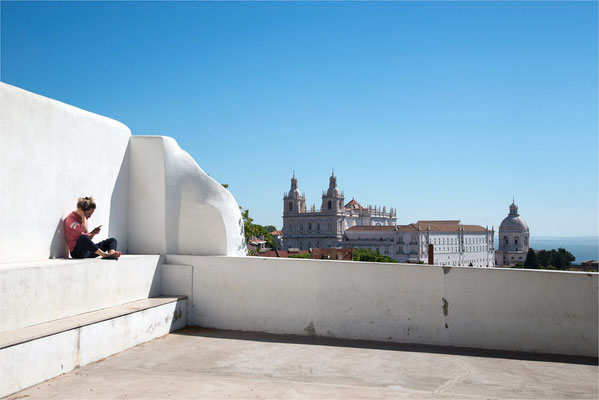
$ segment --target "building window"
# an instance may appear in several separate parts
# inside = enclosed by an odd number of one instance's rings
[[[292,202],[289,202],[288,207],[289,211],[292,211],[293,205],[292,207]]]
[[[328,210],[331,210],[332,208],[332,204],[330,200],[328,202]]]
[[[519,237],[515,237],[514,240],[514,244],[517,245],[518,245]]]
[[[318,223],[317,226],[317,231],[320,231],[320,223]]]
[[[308,224],[308,230],[311,231],[312,229],[312,224],[310,221]]]
[[[507,236],[504,236],[504,239],[505,245],[508,245],[508,240]]]

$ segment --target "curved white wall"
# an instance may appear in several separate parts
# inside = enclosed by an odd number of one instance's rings
[[[204,255],[223,255],[240,256],[246,254],[242,220],[238,205],[230,193],[201,169],[189,154],[182,150],[173,138],[158,136],[132,136],[131,143],[129,209],[129,250],[136,253],[158,253]]]
[[[99,205],[90,222],[91,227],[102,224],[104,230],[94,239],[101,240],[107,237],[116,237],[122,250],[133,253],[152,254],[178,253],[201,255],[246,255],[242,220],[238,205],[230,193],[201,169],[188,153],[182,150],[172,138],[156,136],[133,136],[126,126],[116,121],[1,83],[0,87],[1,101],[0,123],[2,144],[0,148],[0,187],[2,191],[0,206],[0,262],[16,261],[67,256],[62,218],[75,209],[78,196],[93,195]]]
[[[128,165],[127,148],[131,131],[126,126],[116,121],[0,82],[0,161],[0,187],[2,191],[0,205],[0,262],[56,257],[65,257],[67,253],[61,219],[66,214],[76,208],[78,196],[93,195],[99,205],[90,222],[93,227],[103,223],[103,229],[97,240],[112,236],[118,238],[120,248],[127,249],[127,205]]]

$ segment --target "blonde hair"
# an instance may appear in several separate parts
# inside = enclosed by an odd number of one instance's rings
[[[83,210],[83,211],[87,211],[91,209],[95,209],[96,208],[96,204],[92,196],[89,197],[82,197],[78,198],[77,204],[77,208],[79,208]]]

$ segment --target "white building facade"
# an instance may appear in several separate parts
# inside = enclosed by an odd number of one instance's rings
[[[283,230],[283,249],[296,248],[302,250],[313,248],[322,248],[341,247],[345,230],[355,226],[369,226],[394,227],[396,222],[396,211],[390,207],[388,213],[386,207],[378,207],[374,206],[362,207],[355,199],[344,205],[344,193],[339,190],[334,172],[330,177],[328,190],[323,192],[320,210],[316,211],[314,204],[308,211],[306,207],[306,196],[299,191],[297,179],[294,174],[292,178],[290,191],[284,195]]]
[[[504,219],[500,225],[498,233],[498,248],[495,253],[496,265],[508,267],[513,266],[518,263],[524,263],[530,247],[529,241],[530,237],[529,227],[522,217],[518,214],[518,207],[513,201],[509,208],[509,215]]]
[[[346,230],[344,234],[343,247],[350,248],[367,248],[388,256],[400,262],[420,263],[449,266],[495,267],[494,242],[494,231],[478,225],[464,225],[458,219],[449,221],[419,221],[413,224],[390,227],[366,227],[356,226]]]

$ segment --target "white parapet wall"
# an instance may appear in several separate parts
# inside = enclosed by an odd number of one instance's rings
[[[213,328],[371,340],[568,355],[597,356],[598,330],[598,274],[569,272],[456,267],[251,257],[223,257],[167,255],[166,262],[170,268],[162,272],[163,286],[186,290],[190,292],[189,324]],[[192,281],[191,289],[185,289],[185,281]]]
[[[18,263],[0,264],[0,332],[4,332],[139,300],[161,295],[161,255],[125,255],[119,261],[95,259],[86,259],[82,260],[70,259],[44,260]]]
[[[95,239],[101,240],[107,237],[117,237],[121,248],[127,249],[127,207],[128,165],[127,148],[131,134],[129,129],[119,122],[0,82],[0,159],[2,163],[0,170],[0,187],[2,191],[0,206],[0,262],[5,262],[54,257],[64,257],[68,255],[64,240],[62,217],[75,209],[78,196],[93,195],[98,204],[98,208],[89,225],[103,224],[103,230]]]

